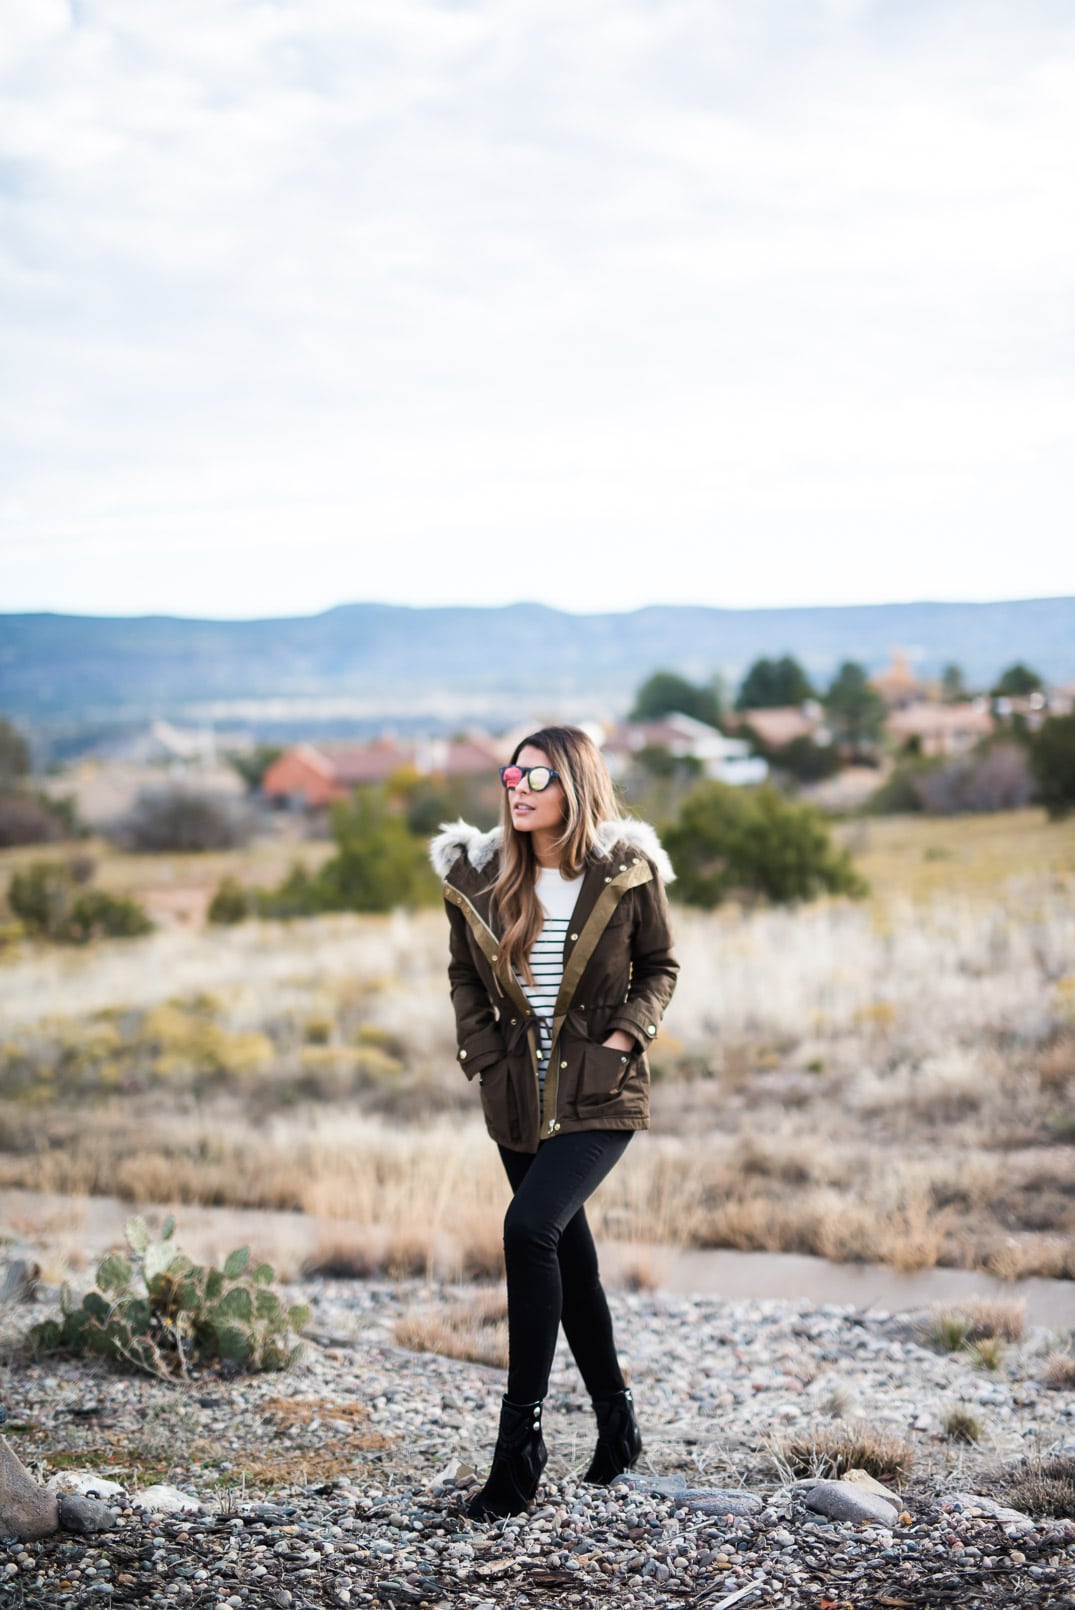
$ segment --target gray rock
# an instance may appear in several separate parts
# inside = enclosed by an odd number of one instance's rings
[[[764,1506],[761,1498],[742,1490],[735,1490],[699,1488],[689,1488],[676,1495],[686,1507],[699,1513],[719,1515],[748,1515],[760,1512]]]
[[[626,1487],[634,1491],[669,1497],[684,1493],[687,1489],[686,1479],[681,1475],[663,1476],[655,1476],[633,1473],[615,1476],[612,1486]]]
[[[32,1296],[41,1275],[40,1266],[35,1262],[24,1259],[14,1259],[6,1264],[0,1282],[0,1305],[15,1304],[27,1300]]]
[[[111,1508],[100,1500],[76,1494],[61,1494],[58,1498],[58,1516],[60,1527],[66,1531],[83,1535],[91,1535],[114,1528],[117,1523],[117,1517]]]
[[[898,1512],[895,1505],[868,1490],[840,1481],[822,1481],[810,1490],[805,1499],[807,1507],[834,1520],[876,1524],[892,1527],[897,1522]]]
[[[4,1438],[0,1435],[0,1535],[26,1540],[36,1539],[54,1533],[58,1528],[58,1507],[55,1495],[47,1492],[36,1483],[12,1451]]]
[[[159,1484],[147,1488],[132,1496],[132,1505],[146,1511],[160,1513],[195,1513],[201,1510],[201,1504],[198,1499],[171,1485]]]
[[[1035,1530],[1035,1521],[1024,1513],[1004,1505],[989,1497],[966,1492],[958,1492],[945,1501],[944,1507],[975,1510],[996,1520],[1004,1525],[1031,1530]]]

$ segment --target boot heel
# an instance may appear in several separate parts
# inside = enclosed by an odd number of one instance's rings
[[[617,1476],[631,1469],[641,1454],[643,1447],[641,1433],[633,1408],[633,1396],[628,1388],[616,1393],[593,1400],[598,1426],[598,1440],[592,1461],[583,1479],[587,1483],[607,1485]]]
[[[515,1404],[505,1398],[502,1402],[498,1434],[489,1476],[484,1486],[467,1507],[466,1513],[472,1520],[487,1520],[522,1513],[534,1498],[547,1458],[541,1423],[542,1402]]]

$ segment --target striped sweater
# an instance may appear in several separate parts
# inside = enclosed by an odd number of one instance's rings
[[[563,954],[569,926],[584,876],[564,879],[557,868],[541,868],[538,874],[535,891],[545,913],[544,924],[531,950],[529,958],[534,984],[526,984],[519,976],[519,981],[534,1014],[539,1020],[539,1081],[543,1088],[548,1056],[551,1048],[551,1029],[555,1005],[563,974]]]

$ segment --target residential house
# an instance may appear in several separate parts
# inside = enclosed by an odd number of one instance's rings
[[[705,723],[683,714],[673,713],[659,720],[621,724],[604,739],[603,752],[613,779],[622,775],[640,750],[649,748],[665,750],[677,758],[691,758],[700,762],[707,777],[733,784],[749,784],[762,782],[768,774],[767,762],[751,753],[749,741],[732,738]]]
[[[384,783],[401,771],[414,771],[420,775],[448,778],[489,773],[499,764],[500,746],[482,733],[459,739],[420,738],[401,740],[390,734],[361,744],[300,744],[282,754],[267,770],[262,781],[262,792],[272,804],[308,810],[320,810],[349,795],[357,785]]]

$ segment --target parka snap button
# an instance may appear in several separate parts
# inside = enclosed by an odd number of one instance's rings
[[[620,864],[619,870],[622,872],[627,870],[626,864]]]
[[[560,1065],[561,1069],[565,1069],[568,1067],[568,1063],[565,1059]]]
[[[575,932],[569,936],[572,942],[577,941],[579,936]]]
[[[651,1036],[655,1036],[657,1031],[655,1025],[648,1025],[646,1033]]]
[[[515,1017],[510,1020],[511,1026],[516,1026],[518,1021]]]
[[[611,877],[605,876],[604,882],[607,884],[611,883]]]
[[[498,961],[498,954],[494,953],[490,959],[494,962]]]
[[[465,1049],[461,1049],[458,1053],[460,1060],[465,1060],[467,1057],[467,1052]]]

